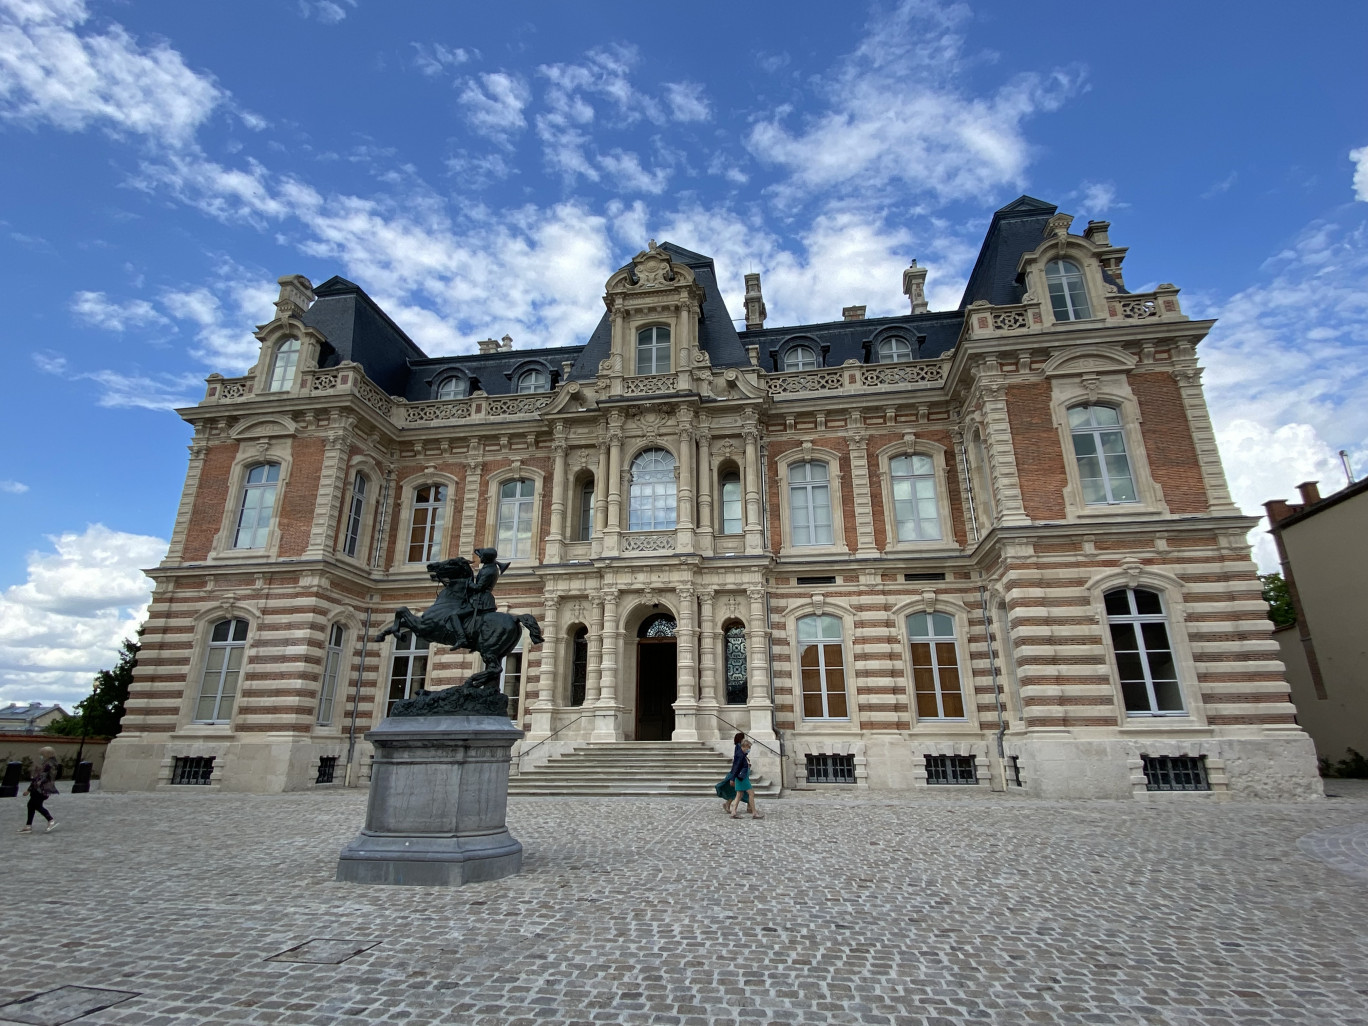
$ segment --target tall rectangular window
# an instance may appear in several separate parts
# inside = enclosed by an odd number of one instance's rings
[[[670,334],[669,328],[664,326],[652,326],[642,330],[637,334],[636,361],[636,374],[643,375],[665,373],[671,369]]]
[[[593,534],[594,504],[594,484],[590,482],[580,487],[579,496],[578,540],[587,541],[591,539]]]
[[[367,486],[367,478],[359,471],[355,476],[348,511],[343,550],[348,557],[356,557],[360,539]]]
[[[503,694],[510,699],[511,711],[516,718],[517,703],[521,693],[521,686],[523,674],[523,653],[520,649],[507,655],[504,660],[501,687]]]
[[[1160,595],[1153,591],[1141,588],[1109,590],[1104,597],[1109,630],[1125,707],[1128,715],[1183,715],[1184,708],[1174,655],[1169,637],[1167,620]]]
[[[343,647],[345,632],[342,624],[333,624],[330,629],[320,689],[317,717],[317,724],[322,726],[331,725],[333,718],[335,701],[344,654]]]
[[[918,719],[962,719],[966,716],[958,665],[953,618],[943,613],[918,613],[909,616],[908,621],[917,715]]]
[[[497,527],[497,548],[501,554],[510,557],[526,557],[532,554],[532,528],[535,486],[531,479],[521,479],[506,482],[500,487]]]
[[[263,548],[267,544],[277,492],[280,467],[272,462],[251,467],[247,473],[239,509],[239,514],[233,547],[246,549]]]
[[[292,387],[300,352],[300,340],[290,339],[280,345],[275,352],[267,390],[271,392],[286,391]]]
[[[739,473],[735,471],[727,471],[721,477],[722,535],[733,535],[743,533],[743,508],[741,482]]]
[[[225,723],[230,721],[236,696],[238,692],[248,630],[247,621],[242,619],[225,619],[213,624],[194,717],[196,723]]]
[[[390,681],[385,714],[390,715],[395,704],[404,699],[412,697],[425,685],[428,657],[429,642],[410,632],[402,640],[396,639],[391,665]]]
[[[441,536],[447,492],[446,485],[425,485],[415,488],[407,560],[411,563],[422,563],[440,559]]]
[[[919,454],[896,456],[889,464],[892,487],[897,537],[899,541],[928,540],[941,539],[941,534],[936,492],[935,466],[930,456]]]
[[[797,621],[797,635],[803,703],[803,715],[805,719],[849,719],[845,679],[841,621],[834,616],[805,616]]]
[[[1085,503],[1091,505],[1136,502],[1137,497],[1118,409],[1103,405],[1081,405],[1068,409],[1068,419]]]
[[[575,707],[583,706],[586,699],[588,655],[588,629],[580,626],[574,633],[572,645],[571,677],[570,684],[570,706]]]
[[[823,461],[794,463],[789,469],[789,490],[792,525],[792,545],[799,546],[832,544],[833,539],[832,517],[828,467]]]

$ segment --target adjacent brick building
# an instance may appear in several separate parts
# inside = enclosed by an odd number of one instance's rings
[[[1196,350],[1212,323],[1187,319],[1172,285],[1130,294],[1104,221],[1076,235],[1055,207],[1024,196],[996,213],[958,310],[929,311],[916,262],[903,274],[908,314],[870,319],[856,306],[831,323],[768,327],[759,275],[746,275],[744,330],[737,330],[719,292],[712,260],[670,244],[648,246],[606,282],[604,319],[582,346],[522,350],[490,339],[473,355],[427,358],[357,285],[284,277],[276,317],[258,330],[262,359],[244,378],[210,377],[204,401],[182,413],[196,431],[169,557],[161,566],[123,733],[111,749],[105,787],[146,788],[196,780],[235,790],[309,788],[365,764],[363,734],[398,696],[459,681],[472,668],[469,656],[364,641],[401,605],[423,607],[434,594],[425,563],[492,544],[513,564],[497,592],[504,607],[537,615],[547,642],[509,658],[504,680],[527,736],[523,768],[572,747],[622,740],[706,741],[726,752],[735,729],[755,735],[761,770],[791,786],[914,788],[948,782],[1022,788],[1039,795],[1145,796],[1160,788],[1293,797],[1320,793],[1312,745],[1295,720],[1245,537],[1254,522],[1231,503],[1202,394]]]

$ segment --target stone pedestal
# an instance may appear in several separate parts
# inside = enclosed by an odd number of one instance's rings
[[[504,716],[391,716],[366,735],[375,750],[365,828],[341,853],[336,878],[342,882],[454,886],[516,874],[521,870],[522,845],[509,834],[505,821],[511,745],[524,734]]]

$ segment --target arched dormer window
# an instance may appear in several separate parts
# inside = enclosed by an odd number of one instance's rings
[[[810,346],[806,344],[798,344],[790,347],[785,353],[783,359],[783,371],[803,371],[816,369],[819,365],[816,351]]]
[[[1091,315],[1083,273],[1078,264],[1068,260],[1054,260],[1046,264],[1045,276],[1055,321],[1066,321],[1088,319]]]
[[[879,341],[876,349],[879,363],[911,362],[914,358],[915,352],[912,343],[906,338],[899,336],[892,336]]]
[[[522,371],[518,376],[516,382],[516,393],[532,393],[549,391],[550,381],[548,373],[544,369],[535,367]]]
[[[648,449],[639,454],[631,463],[629,530],[638,531],[673,529],[676,525],[677,510],[675,468],[675,457],[664,449]]]
[[[468,394],[468,381],[459,375],[452,375],[443,379],[438,385],[436,399],[443,400],[465,398]]]
[[[273,392],[286,391],[293,385],[300,352],[300,343],[298,339],[291,338],[280,344],[274,352],[271,372],[266,391]]]
[[[251,549],[264,548],[268,540],[279,479],[280,465],[275,463],[264,463],[249,468],[244,483],[233,547],[239,549]]]
[[[671,337],[669,328],[662,325],[655,325],[643,329],[637,333],[636,356],[636,374],[641,375],[665,373],[671,371]]]

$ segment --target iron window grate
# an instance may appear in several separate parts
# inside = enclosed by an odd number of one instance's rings
[[[978,781],[974,756],[934,755],[925,755],[927,782],[932,785],[976,785]]]
[[[208,785],[211,778],[215,757],[175,757],[173,765],[171,783],[177,785]]]
[[[321,756],[319,762],[315,784],[328,784],[334,782],[336,765],[338,760],[338,756]]]
[[[806,777],[808,783],[854,784],[855,778],[854,755],[808,754],[806,758]]]
[[[1142,756],[1147,791],[1211,791],[1204,756]]]
[[[812,585],[835,584],[836,580],[835,575],[829,576],[802,576],[795,578],[795,583],[799,585]]]
[[[946,574],[943,572],[915,572],[903,574],[904,582],[937,581],[946,581]]]

